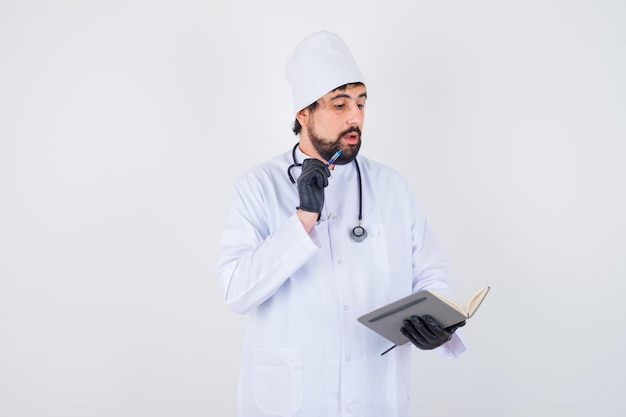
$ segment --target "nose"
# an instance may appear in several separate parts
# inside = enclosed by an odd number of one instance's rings
[[[347,122],[348,125],[352,127],[353,126],[359,126],[362,124],[364,115],[361,107],[357,104],[356,103],[352,103],[350,107],[350,111],[348,115]]]

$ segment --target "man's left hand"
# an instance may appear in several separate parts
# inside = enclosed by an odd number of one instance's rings
[[[465,321],[453,325],[443,329],[432,316],[426,315],[421,317],[417,316],[413,316],[408,320],[404,320],[404,327],[401,328],[401,332],[418,348],[424,350],[430,350],[438,347],[450,340],[457,328],[466,325]]]

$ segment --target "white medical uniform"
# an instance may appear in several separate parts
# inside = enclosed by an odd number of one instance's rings
[[[317,417],[379,417],[408,416],[411,344],[400,346],[381,356],[392,344],[357,321],[360,315],[421,289],[434,289],[452,296],[452,290],[446,275],[447,260],[404,180],[392,169],[359,155],[357,159],[361,170],[363,193],[362,202],[363,224],[369,236],[359,244],[349,239],[350,232],[357,224],[359,207],[358,180],[355,163],[334,167],[325,190],[325,204],[319,223],[307,234],[295,213],[299,200],[297,187],[288,180],[287,167],[293,163],[290,151],[252,169],[236,181],[232,205],[219,244],[219,256],[216,272],[227,306],[248,317],[239,384],[239,412],[241,417],[282,416]],[[441,349],[451,357],[460,354],[466,347],[456,334]],[[297,159],[301,163],[306,157],[298,148]],[[292,171],[296,180],[302,169],[298,167]]]

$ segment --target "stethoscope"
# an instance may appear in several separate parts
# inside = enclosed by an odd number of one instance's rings
[[[357,173],[358,181],[359,198],[359,202],[358,225],[352,229],[350,235],[350,239],[356,242],[362,242],[367,236],[367,231],[361,226],[362,218],[362,182],[360,169],[356,157],[354,161]],[[298,147],[299,143],[296,143],[292,150],[292,154],[293,164],[290,165],[287,170],[288,176],[293,185],[297,184],[291,172],[294,167],[299,167],[303,165],[297,162],[296,157],[296,150]]]

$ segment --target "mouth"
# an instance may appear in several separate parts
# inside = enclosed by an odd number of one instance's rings
[[[358,142],[359,138],[360,135],[356,132],[350,132],[342,136],[342,138],[346,143],[351,144],[355,144]]]

